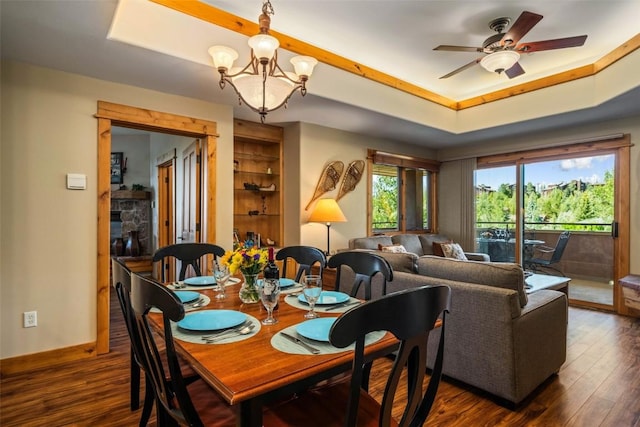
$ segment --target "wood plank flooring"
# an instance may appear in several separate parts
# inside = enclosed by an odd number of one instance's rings
[[[502,405],[490,396],[447,379],[441,383],[436,402],[426,425],[441,426],[593,426],[640,427],[640,320],[592,310],[569,308],[568,358],[558,375],[551,378],[515,411]],[[98,358],[64,364],[57,367],[3,378],[0,383],[0,425],[4,427],[17,426],[136,426],[140,414],[129,410],[128,379],[128,340],[117,302],[112,299],[112,321],[111,352]],[[371,390],[374,395],[380,395],[390,360],[380,360],[375,363],[372,374]],[[149,426],[156,426],[154,415]]]

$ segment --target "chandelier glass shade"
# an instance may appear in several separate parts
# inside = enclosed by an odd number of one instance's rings
[[[509,69],[514,66],[517,61],[519,60],[520,56],[517,52],[509,50],[505,50],[492,53],[482,58],[480,62],[480,65],[487,70],[491,72],[495,72],[499,74]]]
[[[220,86],[223,90],[227,83],[231,85],[238,95],[240,102],[244,102],[248,107],[260,114],[263,123],[267,113],[286,105],[289,99],[298,89],[303,97],[306,93],[306,83],[317,63],[317,59],[307,56],[295,56],[290,61],[294,68],[294,72],[284,72],[277,61],[277,50],[280,42],[274,37],[268,34],[270,23],[269,15],[274,13],[270,1],[266,0],[263,5],[261,14],[259,18],[260,33],[250,38],[248,43],[251,48],[251,55],[250,62],[243,68],[232,68],[235,61],[238,57],[238,53],[230,47],[217,45],[210,47],[208,51],[212,58],[215,66],[220,74]]]

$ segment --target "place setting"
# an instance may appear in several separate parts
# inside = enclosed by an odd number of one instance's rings
[[[283,352],[293,354],[310,355],[333,354],[355,349],[355,344],[342,348],[337,348],[330,344],[329,339],[329,334],[331,327],[338,317],[317,317],[319,318],[310,319],[284,329],[273,336],[271,340],[271,345],[276,349]],[[376,331],[368,334],[365,339],[365,345],[372,344],[383,338],[386,332],[382,331]]]
[[[201,290],[214,289],[218,286],[216,280],[216,276],[196,276],[188,278],[184,280],[170,283],[168,287],[173,290]],[[224,286],[230,286],[241,283],[241,279],[234,277],[228,277]]]
[[[302,278],[302,286],[299,292],[291,293],[285,296],[284,300],[288,304],[296,308],[309,311],[304,317],[311,319],[317,317],[317,312],[326,313],[342,313],[361,303],[359,299],[353,298],[344,292],[322,290],[322,281],[319,275],[309,275]]]
[[[256,335],[261,329],[260,322],[258,319],[245,313],[233,310],[214,309],[212,310],[202,310],[187,314],[183,319],[178,322],[172,322],[172,331],[174,338],[191,343],[206,344],[225,344],[244,340]]]
[[[183,305],[186,312],[194,311],[207,306],[211,301],[210,297],[202,293],[194,291],[174,291],[175,294],[179,299]],[[160,313],[160,310],[154,307],[150,309],[150,312],[156,313]]]

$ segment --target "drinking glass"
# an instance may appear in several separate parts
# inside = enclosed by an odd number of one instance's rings
[[[267,325],[271,325],[275,324],[279,321],[273,317],[273,308],[277,305],[280,292],[280,285],[278,279],[264,279],[258,282],[259,295],[263,304],[267,311],[267,318],[261,321],[262,324]]]
[[[321,276],[317,275],[307,275],[303,277],[302,282],[303,287],[302,291],[305,298],[310,307],[308,312],[304,316],[304,318],[311,319],[319,317],[314,310],[315,304],[321,294],[322,290],[322,281]]]
[[[217,299],[222,299],[226,298],[225,291],[225,284],[230,277],[229,269],[227,265],[222,265],[218,263],[214,263],[214,276],[216,280],[216,288],[217,293],[215,297]]]

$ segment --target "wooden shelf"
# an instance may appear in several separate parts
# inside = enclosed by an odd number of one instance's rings
[[[267,238],[280,243],[283,238],[283,216],[279,213],[283,211],[282,174],[283,168],[282,153],[283,129],[279,127],[244,121],[235,119],[234,124],[234,165],[237,169],[234,173],[234,228],[238,233],[239,239],[244,240],[248,232],[261,235],[262,241],[266,242]],[[245,183],[254,184],[260,187],[268,187],[275,184],[277,190],[271,191],[266,191],[258,189],[248,189],[244,187]],[[249,215],[248,212],[256,210],[262,212],[265,207],[265,202],[267,214]],[[266,173],[269,169],[273,173]]]
[[[147,200],[151,200],[151,191],[144,191],[122,190],[111,191],[111,199],[130,199]]]

